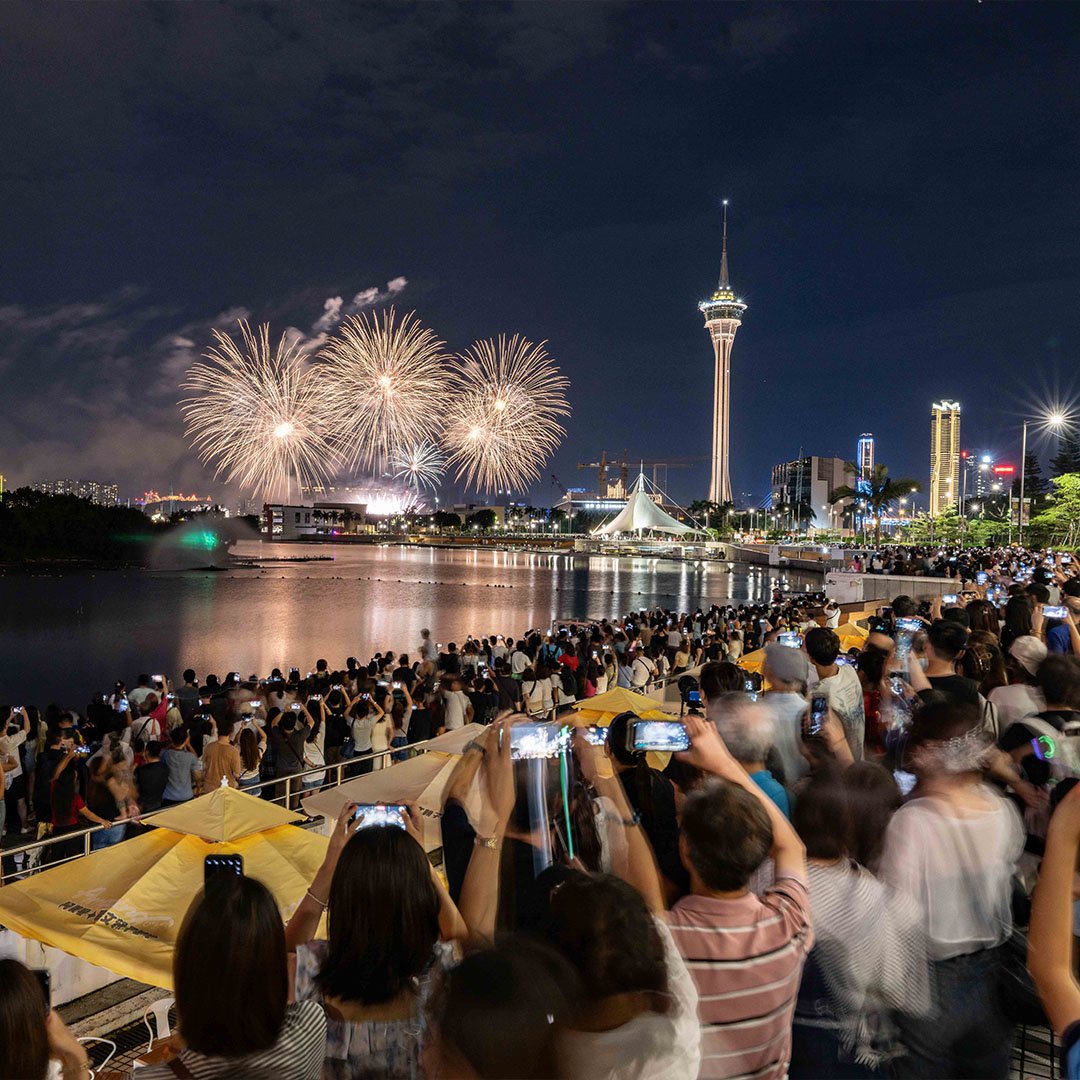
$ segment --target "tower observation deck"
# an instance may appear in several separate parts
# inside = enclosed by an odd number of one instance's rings
[[[735,335],[747,306],[730,287],[727,250],[727,200],[723,200],[724,214],[721,269],[718,286],[711,298],[698,303],[714,348],[713,435],[709,500],[721,504],[731,501],[731,487],[729,465],[730,437],[730,359]]]

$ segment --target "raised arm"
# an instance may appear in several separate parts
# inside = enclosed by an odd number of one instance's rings
[[[1073,1023],[1080,1019],[1080,987],[1075,974],[1072,919],[1073,886],[1080,835],[1080,785],[1076,785],[1064,798],[1051,818],[1038,881],[1034,892],[1028,944],[1028,967],[1038,989],[1052,1027],[1059,1036]]]
[[[771,853],[775,866],[776,878],[786,874],[806,880],[805,847],[787,819],[753,781],[728,751],[714,725],[702,718],[688,715],[682,718],[691,739],[691,749],[677,754],[680,759],[742,787],[761,802],[769,818],[773,832],[773,847]]]

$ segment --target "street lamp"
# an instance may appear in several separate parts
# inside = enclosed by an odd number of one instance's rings
[[[1026,451],[1027,431],[1029,420],[1025,419],[1022,426],[1022,439],[1021,464],[1018,521],[1018,544],[1023,549],[1023,526],[1024,496],[1026,465]],[[1067,417],[1062,411],[1057,411],[1047,415],[1040,421],[1045,427],[1055,429],[1062,427],[1066,423]]]

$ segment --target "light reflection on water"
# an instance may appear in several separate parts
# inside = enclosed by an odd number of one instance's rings
[[[200,674],[238,669],[245,675],[295,663],[305,672],[322,656],[335,666],[351,654],[366,660],[373,651],[415,651],[421,627],[429,627],[438,642],[463,641],[467,634],[514,633],[560,620],[608,617],[658,605],[686,610],[728,600],[765,600],[779,584],[800,591],[821,586],[822,577],[740,564],[695,565],[655,559],[500,551],[341,545],[261,545],[256,542],[237,545],[235,553],[263,558],[332,555],[330,562],[264,564],[265,568],[217,572],[103,572],[44,577],[7,576],[0,580],[0,702],[44,704],[53,699],[82,708],[91,692],[108,689],[117,677],[132,685],[138,672],[168,672],[175,680],[186,666]]]

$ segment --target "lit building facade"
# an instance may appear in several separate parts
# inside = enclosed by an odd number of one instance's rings
[[[929,514],[935,516],[949,506],[958,506],[960,495],[960,477],[961,458],[960,443],[961,407],[958,402],[943,400],[932,405],[930,471]]]
[[[810,525],[817,528],[838,528],[845,510],[851,505],[851,500],[842,500],[834,505],[829,502],[830,493],[841,487],[855,487],[856,477],[852,474],[843,458],[834,457],[809,456],[773,466],[771,477],[771,504],[774,508],[782,504],[791,505],[805,503],[813,509],[814,517],[808,520]]]
[[[858,480],[869,480],[873,472],[875,461],[875,444],[873,435],[865,432],[858,441],[856,462],[858,467]]]
[[[52,495],[73,495],[77,497],[87,499],[96,504],[103,505],[117,505],[119,501],[118,494],[118,485],[89,480],[73,479],[59,479],[30,485],[33,490]]]
[[[725,199],[721,269],[718,287],[710,299],[699,304],[714,348],[714,393],[712,423],[712,446],[709,500],[721,504],[731,501],[731,488],[729,464],[730,440],[730,360],[734,339],[747,305],[738,298],[730,286],[726,245],[727,203]]]

